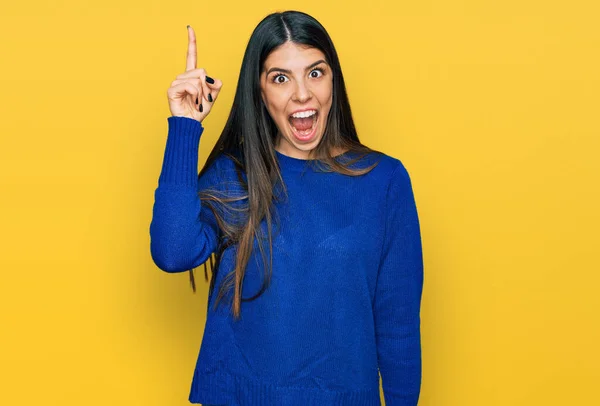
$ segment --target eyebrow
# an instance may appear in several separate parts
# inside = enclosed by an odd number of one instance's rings
[[[291,74],[291,72],[290,70],[274,67],[270,69],[269,69],[266,75],[269,75],[271,72],[275,71],[279,71],[284,73]],[[322,59],[313,63],[305,68],[305,71],[307,71],[317,65],[321,63],[326,63],[326,61]]]

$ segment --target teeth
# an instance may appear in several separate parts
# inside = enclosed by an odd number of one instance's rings
[[[297,130],[290,121],[290,125],[297,134],[302,135],[307,135],[311,133],[314,129],[316,125],[316,120],[314,120],[313,124],[310,129],[302,131]]]
[[[304,118],[309,117],[315,114],[316,114],[316,110],[308,110],[310,111],[305,111],[292,114],[291,116],[297,118]]]

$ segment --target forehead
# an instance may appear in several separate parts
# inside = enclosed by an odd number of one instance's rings
[[[309,48],[303,45],[299,45],[291,42],[286,42],[271,52],[265,61],[264,68],[268,69],[272,67],[303,71],[307,65],[320,59],[326,60],[325,55],[319,49],[311,47]]]

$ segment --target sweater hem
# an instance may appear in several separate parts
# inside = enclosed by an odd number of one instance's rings
[[[208,372],[200,374],[196,369],[188,401],[193,404],[201,404],[231,406],[321,406],[381,406],[378,386],[370,389],[363,389],[340,391],[311,387],[280,386],[262,382],[244,377],[233,375],[223,371]]]

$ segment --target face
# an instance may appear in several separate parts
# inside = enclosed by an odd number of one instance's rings
[[[269,113],[279,129],[275,149],[285,155],[307,160],[309,152],[319,144],[324,132],[332,102],[332,73],[324,54],[316,48],[306,48],[291,42],[286,42],[271,53],[265,61],[261,78],[261,95]]]

